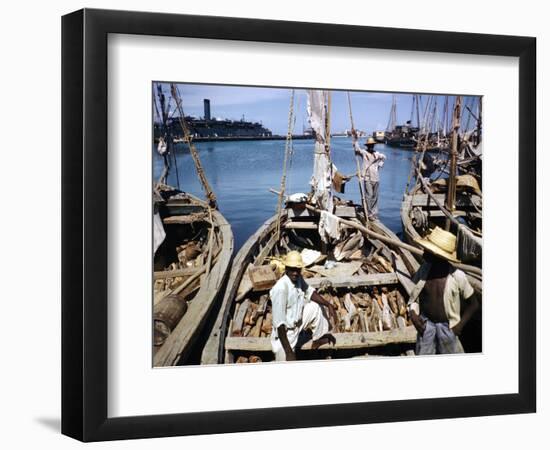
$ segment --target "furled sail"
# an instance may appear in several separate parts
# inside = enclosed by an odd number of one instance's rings
[[[319,208],[332,214],[333,208],[333,199],[331,187],[333,175],[336,171],[330,160],[330,152],[327,143],[326,129],[327,117],[327,95],[326,91],[316,90],[308,90],[308,112],[310,125],[315,134],[314,160],[313,173],[310,183],[313,189],[313,200]]]
[[[321,211],[321,217],[319,223],[319,233],[323,242],[338,241],[341,236],[341,231],[339,225],[339,219],[333,215],[334,206],[332,189],[333,179],[337,172],[337,168],[332,164],[330,156],[330,149],[327,143],[328,138],[327,133],[327,114],[329,114],[327,102],[328,94],[326,91],[314,90],[308,90],[308,112],[310,125],[315,134],[313,174],[310,183],[313,189],[313,195],[312,200]]]

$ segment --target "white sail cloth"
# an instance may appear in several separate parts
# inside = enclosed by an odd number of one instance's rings
[[[339,218],[333,214],[326,211],[321,211],[321,213],[318,228],[319,233],[322,240],[327,243],[332,239],[339,241],[342,235],[342,231]]]
[[[154,249],[153,256],[166,237],[166,233],[163,227],[162,220],[159,213],[155,213],[153,221],[153,239]]]
[[[160,136],[157,148],[157,152],[162,156],[167,152],[168,147],[167,143],[162,136],[161,138]]]
[[[333,212],[332,178],[337,169],[330,161],[324,149],[324,144],[319,144],[317,141],[315,145],[314,163],[313,174],[310,183],[313,188],[313,199],[321,209],[331,213]]]
[[[308,90],[308,112],[310,125],[315,134],[315,138],[313,174],[310,183],[313,189],[313,201],[322,209],[331,213],[333,212],[332,179],[333,175],[336,171],[336,167],[331,163],[329,151],[326,146],[326,115],[327,111],[326,104],[326,95],[325,91],[315,90]]]
[[[481,260],[482,256],[482,238],[475,235],[467,226],[460,224],[458,228],[457,237],[457,256],[463,263],[470,264]]]
[[[310,125],[315,134],[313,174],[310,183],[313,189],[313,195],[312,199],[317,206],[322,210],[319,225],[319,232],[321,239],[327,243],[330,239],[339,240],[341,236],[341,232],[338,218],[332,214],[334,208],[332,188],[333,178],[337,170],[336,166],[331,162],[329,149],[327,145],[326,127],[327,119],[327,92],[318,90],[308,90],[308,112]]]

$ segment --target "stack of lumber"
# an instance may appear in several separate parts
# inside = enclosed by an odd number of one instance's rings
[[[403,328],[410,324],[406,306],[406,302],[399,288],[374,286],[368,289],[362,288],[346,289],[348,288],[334,289],[330,288],[321,292],[322,296],[334,306],[337,316],[337,323],[331,322],[331,331],[335,333],[358,333],[384,331]],[[272,330],[272,322],[271,305],[268,294],[251,295],[238,304],[234,312],[230,330],[230,337],[270,337]]]
[[[341,289],[335,292],[323,294],[324,298],[330,301],[336,310],[338,318],[338,323],[331,323],[333,332],[339,333],[346,332],[354,333],[384,331],[407,327],[409,323],[405,299],[399,289],[394,287],[390,290],[387,286],[380,288],[375,286],[370,289],[353,292],[349,290]]]
[[[230,330],[230,335],[234,337],[267,337],[271,335],[272,327],[272,321],[271,304],[269,301],[268,294],[262,294],[254,299],[248,298],[241,302],[235,309],[232,324]]]

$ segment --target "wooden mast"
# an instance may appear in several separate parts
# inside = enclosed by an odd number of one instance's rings
[[[326,151],[329,156],[329,162],[330,160],[330,155],[331,127],[330,119],[331,103],[331,92],[327,90],[326,95],[326,104],[325,117],[326,121],[325,130],[325,145]]]
[[[447,190],[446,207],[448,211],[452,213],[455,209],[456,189],[456,172],[458,148],[458,132],[460,125],[460,118],[462,102],[462,96],[456,96],[455,105],[453,115],[453,124],[452,143],[450,157],[450,165],[449,176],[447,186]],[[450,231],[451,221],[447,217],[445,224],[445,231]]]
[[[363,177],[361,173],[361,166],[359,156],[355,154],[356,167],[357,175],[359,186],[359,190],[362,204],[365,216],[366,222],[368,225],[368,210],[364,193],[363,188]],[[357,142],[357,133],[354,126],[354,122],[352,112],[351,99],[349,91],[347,93],[352,133],[354,152],[355,150],[355,146]]]

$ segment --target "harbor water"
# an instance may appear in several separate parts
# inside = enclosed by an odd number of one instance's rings
[[[195,144],[207,177],[217,197],[219,209],[232,226],[235,239],[235,253],[239,250],[246,240],[257,230],[259,226],[276,212],[278,198],[269,189],[280,190],[285,144],[284,140],[264,141],[225,141],[203,142]],[[401,234],[400,205],[410,172],[413,152],[392,148],[379,143],[375,149],[386,154],[386,162],[380,173],[379,219],[394,232]],[[313,167],[313,140],[295,140],[293,144],[293,155],[287,172],[286,193],[310,192],[309,182]],[[197,176],[193,160],[185,144],[176,144],[175,151],[177,162],[177,174],[173,165],[168,180],[169,185],[178,186],[185,191],[204,199],[204,194]],[[331,154],[333,162],[342,174],[351,175],[357,172],[351,137],[332,137],[331,142]],[[360,204],[360,198],[357,178],[352,178],[346,185],[344,194],[335,194],[342,198],[349,199]],[[163,169],[163,161],[153,144],[153,179],[157,180]]]

